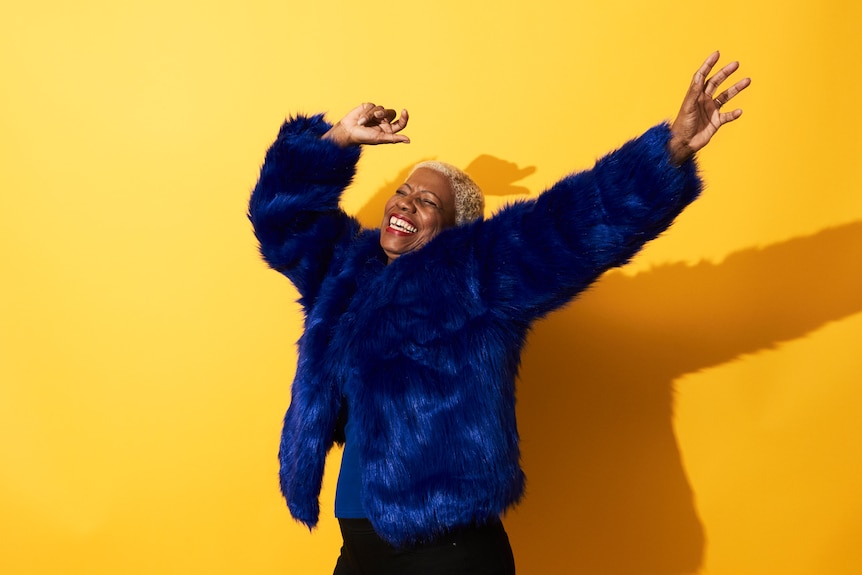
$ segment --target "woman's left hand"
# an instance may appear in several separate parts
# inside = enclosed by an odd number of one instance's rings
[[[739,67],[739,62],[730,62],[710,78],[706,79],[721,55],[716,51],[710,55],[695,74],[678,114],[671,127],[671,139],[668,146],[672,162],[676,165],[682,164],[708,143],[721,126],[740,117],[743,111],[738,108],[724,113],[720,109],[739,93],[750,85],[750,78],[741,79],[729,88],[717,94],[720,85],[732,75]]]

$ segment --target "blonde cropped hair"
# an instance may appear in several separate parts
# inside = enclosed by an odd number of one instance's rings
[[[414,166],[411,174],[420,168],[431,169],[442,174],[448,179],[454,195],[456,212],[456,225],[460,225],[474,221],[483,216],[484,208],[484,197],[480,188],[465,172],[450,164],[438,161],[424,161]]]

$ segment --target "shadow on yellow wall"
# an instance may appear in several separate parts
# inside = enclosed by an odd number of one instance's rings
[[[848,253],[862,253],[862,221],[766,247],[737,252],[718,264],[668,264],[632,277],[613,271],[570,307],[553,315],[536,327],[524,355],[519,392],[519,422],[523,439],[523,456],[529,481],[527,501],[506,521],[518,554],[519,566],[525,573],[576,572],[599,574],[635,573],[665,575],[695,572],[701,566],[706,539],[673,430],[673,381],[681,376],[801,337],[828,322],[862,311],[862,279]]]
[[[769,246],[736,252],[720,263],[668,264],[634,276],[612,271],[571,305],[536,325],[523,356],[518,399],[518,413],[528,490],[526,501],[505,519],[520,572],[667,575],[694,573],[703,565],[706,536],[680,454],[673,426],[674,381],[679,377],[799,338],[828,322],[862,311],[862,278],[850,253],[862,253],[862,221]],[[527,190],[514,183],[535,170],[489,156],[479,156],[466,170],[492,195],[523,195]],[[377,191],[356,215],[366,226],[378,226],[385,201],[409,173],[409,166]]]
[[[535,167],[519,168],[515,163],[505,161],[490,155],[480,155],[475,159],[464,169],[473,178],[483,191],[486,196],[504,196],[522,197],[530,193],[527,187],[514,185],[520,180],[535,172]],[[413,167],[411,165],[398,172],[394,178],[381,186],[355,214],[357,218],[364,226],[373,228],[380,225],[386,201],[392,196],[394,192],[408,177]],[[424,158],[416,163],[433,158]]]

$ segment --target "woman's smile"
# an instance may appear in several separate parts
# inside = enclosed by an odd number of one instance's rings
[[[388,233],[393,233],[397,235],[408,235],[416,233],[417,229],[415,225],[410,220],[403,216],[399,215],[392,215],[390,218],[388,227],[386,227],[384,231]]]

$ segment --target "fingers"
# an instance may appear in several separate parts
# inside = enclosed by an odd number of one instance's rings
[[[708,57],[695,74],[692,81],[692,95],[702,92],[703,95],[712,100],[715,106],[719,110],[738,94],[749,86],[751,82],[750,78],[741,79],[728,89],[714,96],[719,87],[739,68],[739,61],[734,61],[726,65],[711,77],[708,77],[720,56],[719,52],[715,51]],[[737,109],[730,112],[723,112],[719,113],[719,119],[722,124],[737,119],[742,113],[742,109]]]
[[[735,120],[741,116],[743,112],[742,109],[736,109],[731,112],[724,114],[722,119],[723,123],[726,123]]]
[[[406,109],[402,109],[401,114],[397,121],[391,122],[391,126],[394,132],[398,132],[404,129],[408,123],[409,117],[408,113]]]
[[[362,104],[363,111],[357,121],[358,125],[372,126],[391,123],[396,118],[396,112],[392,109],[387,109],[382,106],[371,103]]]
[[[711,97],[720,85],[733,73],[739,68],[739,63],[735,61],[726,65],[706,82],[704,93],[708,96]]]
[[[720,52],[716,51],[711,54],[694,75],[693,82],[698,87],[702,87],[705,95],[711,98],[723,83],[734,73],[739,69],[739,62],[735,61],[731,62],[723,67],[714,75],[708,78],[708,76],[717,62],[720,56]],[[750,78],[746,78],[736,83],[729,89],[714,97],[716,104],[720,107],[725,104],[738,93],[750,84]]]
[[[736,109],[729,112],[719,114],[719,121],[721,125],[731,122],[739,118],[743,113],[742,109]]]
[[[699,87],[703,86],[704,82],[712,69],[717,62],[720,56],[719,51],[715,51],[708,57],[696,72],[693,77],[692,84]]]
[[[409,137],[398,133],[405,128],[408,122],[409,116],[406,109],[402,109],[400,116],[397,121],[381,125],[382,128],[387,141],[391,143],[410,143]],[[392,113],[392,118],[394,118],[394,110],[390,110]]]
[[[750,78],[744,78],[714,98],[715,103],[718,108],[720,108],[725,105],[738,94],[749,86],[751,82]]]
[[[352,143],[370,145],[390,143],[409,143],[410,139],[406,136],[398,133],[406,127],[409,117],[406,109],[401,111],[400,117],[396,118],[397,114],[395,110],[371,103],[365,103],[355,109],[355,129],[351,130]]]
[[[367,122],[375,107],[375,104],[368,102],[370,103],[364,103],[357,107],[354,111],[354,113],[358,113],[356,120],[356,124],[361,126]]]
[[[384,141],[387,143],[410,143],[410,139],[406,136],[401,134],[396,134],[388,134]]]
[[[409,117],[406,109],[403,109],[400,116],[397,121],[391,122],[395,117],[395,110],[387,110],[392,115],[387,114],[387,122],[379,124],[382,131],[380,137],[385,143],[411,143],[408,137],[398,133],[406,127]]]

